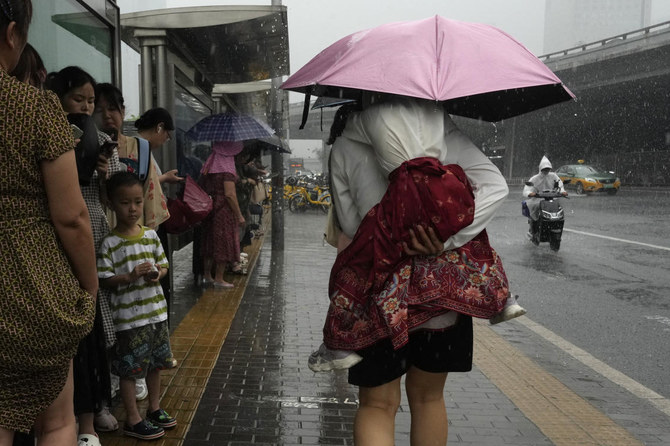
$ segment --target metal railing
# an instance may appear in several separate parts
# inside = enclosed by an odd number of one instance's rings
[[[658,24],[606,38],[596,41],[573,47],[563,50],[542,55],[537,57],[544,62],[547,62],[557,58],[582,52],[594,49],[597,49],[617,41],[624,41],[639,37],[645,37],[651,33],[660,31],[665,29],[670,30],[670,21],[666,21]]]

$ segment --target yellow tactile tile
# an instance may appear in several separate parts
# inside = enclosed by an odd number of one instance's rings
[[[263,237],[253,240],[252,244],[246,251],[249,255],[249,275],[232,277],[235,288],[228,290],[207,289],[174,331],[170,339],[173,353],[178,362],[177,368],[161,373],[162,394],[161,406],[179,421],[177,428],[167,431],[165,437],[150,443],[157,446],[181,446],[194,416],[231,324],[243,295],[263,242]],[[106,446],[133,446],[147,443],[123,435],[122,430],[125,414],[121,404],[112,411],[119,422],[121,428],[116,432],[100,434],[101,442]],[[137,402],[141,413],[146,412],[147,400]],[[270,219],[265,218],[266,226]]]
[[[492,330],[482,320],[474,324],[474,361],[476,366],[556,445],[622,445],[630,446],[642,444],[612,420],[540,367]]]

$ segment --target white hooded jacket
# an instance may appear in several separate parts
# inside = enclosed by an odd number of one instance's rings
[[[558,192],[563,193],[565,192],[564,186],[562,180],[555,173],[550,171],[546,173],[542,172],[543,169],[551,169],[552,165],[546,156],[543,156],[539,164],[539,173],[530,178],[529,181],[532,185],[525,185],[523,191],[523,196],[527,198],[526,203],[529,209],[532,220],[537,220],[539,213],[539,204],[542,199],[534,197],[529,197],[529,193],[534,193],[553,190],[557,181],[558,183]]]

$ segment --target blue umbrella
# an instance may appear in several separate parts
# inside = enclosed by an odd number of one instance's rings
[[[186,136],[192,140],[197,142],[204,141],[240,141],[244,140],[268,137],[274,134],[274,130],[266,123],[252,116],[227,112],[208,116],[201,120],[186,132]]]

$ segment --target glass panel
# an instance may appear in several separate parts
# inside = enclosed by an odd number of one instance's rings
[[[70,65],[75,65],[81,67],[94,77],[97,82],[112,82],[112,65],[113,49],[112,30],[84,7],[74,0],[41,0],[39,8],[35,8],[33,19],[30,29],[29,41],[37,50],[43,59],[48,71],[56,71]]]

